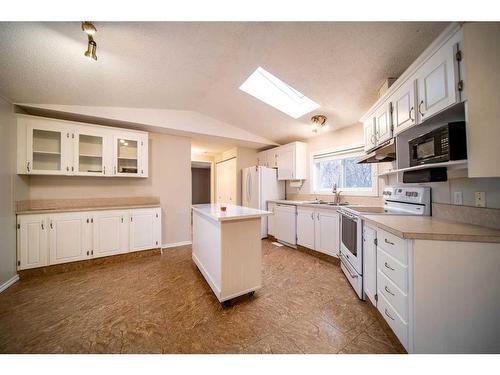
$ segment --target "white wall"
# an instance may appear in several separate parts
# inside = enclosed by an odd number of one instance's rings
[[[14,199],[25,199],[27,195],[26,181],[15,174],[16,140],[16,123],[13,106],[9,101],[0,97],[0,202],[0,285],[16,275],[16,231],[15,227],[16,223]]]
[[[162,222],[162,244],[169,244],[191,240],[190,228],[191,186],[191,142],[189,138],[155,133],[149,133],[149,178],[120,178],[61,176],[29,176],[29,199],[63,199],[123,197],[144,196],[159,196],[163,213]]]

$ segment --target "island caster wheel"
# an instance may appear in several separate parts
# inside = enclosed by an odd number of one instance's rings
[[[255,292],[256,291],[251,291],[250,293],[249,291],[249,296],[252,297],[254,296]]]
[[[230,300],[225,301],[223,302],[223,306],[226,308],[228,308],[232,306],[232,301]]]

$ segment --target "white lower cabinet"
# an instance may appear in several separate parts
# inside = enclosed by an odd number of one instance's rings
[[[161,245],[160,241],[161,229],[161,213],[160,209],[138,209],[131,212],[130,219],[130,251],[137,251],[157,247]]]
[[[88,216],[79,212],[77,213],[63,213],[49,216],[49,264],[56,264],[85,259],[90,256],[91,246],[91,224]]]
[[[363,287],[365,294],[376,307],[377,305],[376,297],[377,291],[377,257],[376,234],[376,230],[369,226],[363,223]]]
[[[273,215],[268,216],[267,221],[268,219],[268,235],[270,235],[275,237],[275,212],[276,204],[274,203],[268,203],[268,208],[267,206],[268,211],[272,212],[274,214]]]
[[[19,217],[17,226],[18,230],[17,237],[17,255],[18,259],[17,263],[18,269],[27,269],[45,266],[48,264],[47,219],[46,215],[26,215]]]
[[[26,215],[18,215],[17,222],[17,238],[18,270],[33,268],[129,252],[161,247],[161,208],[143,208],[145,209],[109,210]]]
[[[128,251],[129,237],[129,212],[125,210],[115,210],[111,211],[98,211],[93,214],[93,220],[94,224],[93,229],[93,242],[94,244],[93,257],[99,257],[129,252]]]
[[[304,207],[297,207],[297,244],[332,256],[338,256],[339,248],[339,215],[335,210],[331,209],[322,210]]]

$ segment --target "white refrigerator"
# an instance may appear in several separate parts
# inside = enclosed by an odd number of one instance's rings
[[[277,176],[277,169],[260,166],[255,166],[251,167],[245,168],[242,171],[242,205],[246,207],[254,208],[263,210],[267,210],[267,201],[270,200],[285,199],[285,181],[278,181]],[[267,228],[268,220],[266,216],[261,219],[261,237],[263,238],[267,237]]]

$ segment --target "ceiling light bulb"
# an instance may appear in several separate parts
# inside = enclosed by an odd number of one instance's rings
[[[98,31],[96,29],[92,22],[84,21],[86,22],[82,22],[82,29],[87,35],[92,36]]]
[[[326,125],[327,117],[323,115],[316,115],[311,118],[311,120],[312,132],[317,133],[320,128],[326,127]]]
[[[88,47],[87,51],[83,54],[90,59],[97,61],[97,57],[96,53],[97,45],[95,41],[89,35]]]
[[[125,145],[123,146],[128,146],[128,143],[126,142],[122,143]]]
[[[120,139],[119,142],[123,144],[125,141],[126,140]]]

